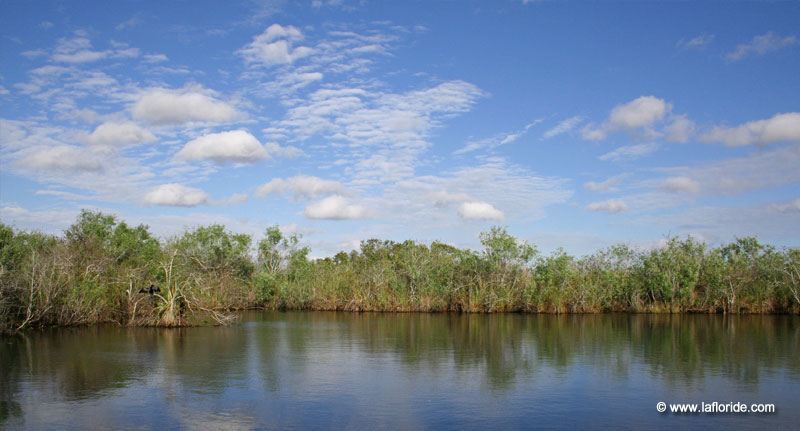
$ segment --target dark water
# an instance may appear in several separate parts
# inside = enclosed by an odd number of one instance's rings
[[[800,318],[785,316],[722,317],[704,316],[589,315],[585,316],[292,313],[269,312],[244,314],[241,324],[223,328],[164,329],[103,327],[51,330],[0,339],[0,428],[51,429],[438,429],[623,428],[637,429],[698,428],[796,429],[800,424]],[[776,414],[659,414],[655,408],[658,401],[775,403]]]

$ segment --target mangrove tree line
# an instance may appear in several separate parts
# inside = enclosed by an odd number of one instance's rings
[[[800,313],[800,248],[776,248],[751,238],[741,238],[727,245],[711,247],[692,238],[669,238],[662,247],[647,250],[618,245],[578,258],[561,251],[546,255],[497,226],[480,235],[483,250],[464,250],[442,243],[395,242],[373,239],[361,242],[360,249],[314,260],[296,235],[284,235],[277,226],[270,227],[256,245],[249,235],[230,232],[220,225],[198,227],[161,242],[144,225],[131,226],[111,215],[84,210],[62,236],[16,230],[0,223],[0,331],[14,331],[28,327],[101,323],[171,326],[228,322],[233,310],[249,308],[366,311],[431,311],[559,313],[614,312]],[[158,288],[154,293],[147,290],[151,284]]]

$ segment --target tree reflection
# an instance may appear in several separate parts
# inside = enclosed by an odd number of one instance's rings
[[[307,312],[249,313],[243,324],[230,327],[176,329],[100,327],[56,329],[3,338],[0,347],[0,424],[24,414],[25,406],[19,403],[28,390],[40,396],[64,401],[100,398],[138,382],[155,381],[167,401],[193,394],[220,397],[230,388],[240,388],[247,396],[267,398],[278,391],[285,397],[300,393],[313,376],[331,371],[331,367],[357,370],[382,361],[408,377],[430,371],[432,376],[445,375],[486,386],[493,391],[507,391],[523,382],[530,386],[545,369],[563,377],[584,368],[603,373],[618,381],[647,378],[677,387],[700,385],[714,375],[756,390],[764,375],[785,375],[800,379],[800,317],[790,316],[631,315],[426,314]],[[360,376],[345,372],[338,375],[358,380]],[[331,378],[323,383],[337,383]]]

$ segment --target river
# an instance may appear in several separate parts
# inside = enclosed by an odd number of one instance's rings
[[[17,429],[502,429],[605,428],[656,429],[679,428],[730,429],[795,428],[800,422],[800,316],[633,315],[405,314],[310,312],[247,312],[233,326],[168,329],[106,326],[49,329],[0,338],[0,428]],[[775,404],[775,414],[682,414],[657,412],[656,405],[660,403],[731,402]]]

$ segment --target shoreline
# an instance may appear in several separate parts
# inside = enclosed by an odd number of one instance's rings
[[[14,336],[32,332],[43,331],[53,329],[78,328],[96,328],[105,327],[128,328],[176,329],[195,328],[222,327],[234,326],[240,323],[240,315],[250,312],[305,313],[338,313],[352,315],[441,315],[474,316],[510,315],[529,316],[567,317],[578,316],[668,316],[672,317],[695,316],[722,317],[730,318],[749,317],[779,317],[800,318],[800,313],[794,312],[744,312],[736,313],[689,311],[587,311],[565,312],[529,311],[468,311],[446,310],[429,311],[419,310],[353,310],[331,309],[289,309],[267,308],[245,308],[247,309],[231,310],[227,314],[233,317],[229,322],[222,324],[180,324],[168,326],[155,324],[141,324],[127,325],[112,321],[85,323],[66,325],[29,326],[18,331],[0,331],[0,336]]]

